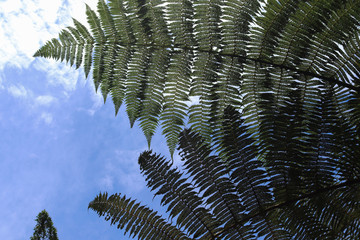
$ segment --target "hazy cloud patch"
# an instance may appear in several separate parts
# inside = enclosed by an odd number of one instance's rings
[[[28,92],[23,85],[9,85],[11,86],[7,88],[8,91],[13,97],[18,98],[24,98],[28,97],[29,93]]]
[[[42,95],[44,96],[39,96],[35,98],[35,101],[37,105],[44,106],[49,106],[57,99],[52,96],[48,95]]]

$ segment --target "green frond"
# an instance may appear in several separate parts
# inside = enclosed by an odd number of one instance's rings
[[[177,169],[172,169],[169,161],[158,155],[154,154],[150,151],[145,151],[140,155],[139,160],[140,169],[146,178],[148,187],[152,190],[158,189],[155,195],[162,195],[161,203],[168,206],[167,212],[169,212],[171,219],[176,217],[177,225],[181,228],[185,228],[188,234],[193,235],[194,238],[214,238],[215,231],[219,224],[204,206],[204,203],[195,190],[187,180]]]
[[[163,112],[161,114],[161,124],[171,155],[173,154],[177,144],[179,135],[183,128],[185,118],[188,108],[186,101],[189,101],[190,80],[191,70],[191,64],[192,52],[186,51],[178,52],[173,54],[170,60],[169,66],[166,78],[168,79],[165,83]]]
[[[181,134],[179,142],[179,150],[183,160],[186,173],[192,176],[193,183],[199,190],[215,217],[221,224],[235,224],[242,218],[244,207],[239,199],[235,185],[228,177],[229,170],[226,164],[217,156],[211,154],[212,150],[199,135],[191,131],[185,129]],[[243,226],[237,226],[235,229],[236,234],[232,233],[233,237],[237,236],[239,239],[250,236],[244,231]]]
[[[89,208],[95,211],[100,216],[104,216],[106,220],[111,222],[111,224],[117,225],[117,227],[125,230],[125,234],[128,233],[132,237],[138,237],[138,239],[144,239],[148,240],[153,239],[161,239],[165,240],[176,239],[189,239],[184,233],[176,228],[176,227],[169,224],[156,212],[146,207],[127,197],[116,194],[110,196],[106,193],[100,193],[93,201],[89,203]]]
[[[111,89],[111,93],[113,102],[115,107],[115,114],[117,114],[120,107],[125,97],[126,88],[127,72],[127,67],[132,55],[132,53],[131,49],[118,46],[116,54],[114,61],[114,67],[113,71],[114,77],[113,85]]]
[[[119,0],[112,0],[108,2],[110,9],[111,16],[112,15],[115,26],[115,28],[118,34],[117,36],[119,40],[125,44],[135,43],[134,42],[134,38],[133,31],[130,24],[130,20],[128,16],[129,12],[125,7],[124,2],[125,1]]]
[[[109,7],[105,2],[104,0],[99,0],[97,7],[98,12],[100,17],[101,26],[103,30],[105,36],[108,41],[116,42],[118,38],[117,35],[118,35],[116,30],[113,17],[112,17],[110,12]]]
[[[103,28],[102,28],[100,20],[96,13],[86,4],[86,10],[87,20],[90,26],[91,30],[92,33],[96,43],[99,44],[104,44],[105,40],[106,40],[105,37]],[[94,64],[95,66],[95,63]]]
[[[84,60],[84,70],[86,78],[87,78],[91,68],[93,59],[92,60],[93,49],[93,45],[91,44],[87,44],[85,45]]]
[[[106,45],[102,45],[96,44],[94,48],[93,61],[93,79],[96,92],[98,89],[98,88],[103,80],[103,76],[105,68],[104,65],[106,64],[104,61],[104,57],[105,59],[107,50],[106,52],[108,46]]]
[[[194,3],[194,20],[195,18],[194,30],[196,33],[194,36],[198,45],[204,50],[213,50],[213,48],[220,48],[220,30],[219,26],[221,13],[221,7],[220,0],[199,0]]]
[[[148,32],[148,36],[151,37],[152,43],[156,46],[166,46],[171,47],[171,41],[169,33],[167,27],[167,25],[164,14],[164,7],[162,0],[152,0],[150,1],[142,1],[147,4],[143,6],[139,9],[140,14],[143,18],[143,25],[147,28],[152,29]]]
[[[103,69],[103,76],[102,74],[100,78],[101,80],[101,90],[104,100],[105,103],[107,96],[113,87],[114,77],[115,62],[114,60],[116,57],[118,50],[119,52],[117,43],[112,42],[108,42],[110,43],[105,44],[105,49],[106,55],[104,52],[103,66],[101,66]]]
[[[167,18],[172,20],[168,24],[168,28],[173,38],[173,45],[176,47],[182,47],[182,46],[190,48],[194,46],[194,42],[193,25],[192,20],[194,17],[194,11],[192,1],[186,0],[167,0],[166,10],[165,15],[166,13]]]
[[[146,48],[142,48],[138,49],[134,49],[134,52],[128,64],[125,99],[127,108],[126,109],[130,122],[131,128],[135,122],[138,118],[143,106],[142,107],[144,96],[144,92],[146,88],[147,83],[146,78],[147,80],[147,68],[151,60],[151,53],[152,49]]]
[[[151,143],[151,139],[154,134],[159,122],[160,115],[164,99],[163,92],[165,84],[166,71],[168,67],[170,57],[169,50],[163,49],[154,50],[152,59],[149,64],[148,71],[147,75],[148,83],[145,90],[144,95],[143,107],[141,111],[139,120],[139,124],[143,131],[148,142],[149,149]]]
[[[147,10],[146,2],[148,2],[144,0],[140,0],[142,1],[129,1],[128,0],[126,9],[127,15],[129,18],[129,23],[131,27],[133,35],[137,44],[146,46],[152,42],[151,36],[151,29],[149,26],[149,20],[148,18],[144,18],[144,16]]]
[[[221,34],[222,54],[231,54],[241,56],[246,56],[246,52],[249,39],[250,24],[253,18],[258,10],[260,6],[260,1],[246,1],[230,0],[222,5],[222,13],[221,18],[222,20],[220,24],[221,28]]]
[[[86,39],[86,43],[91,44],[92,44],[94,40],[92,36],[84,25],[75,19],[73,17],[74,26],[75,24],[76,29],[82,37],[84,39]]]

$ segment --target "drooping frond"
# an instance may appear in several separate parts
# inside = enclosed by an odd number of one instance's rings
[[[219,136],[210,143],[198,133],[186,129],[180,134],[179,149],[183,165],[182,172],[166,159],[149,151],[142,153],[139,158],[140,167],[149,187],[156,195],[161,196],[161,204],[167,207],[171,221],[176,220],[176,227],[188,237],[192,239],[344,239],[356,239],[360,237],[360,200],[359,189],[360,183],[358,158],[360,149],[357,130],[346,117],[340,115],[336,103],[341,100],[336,89],[331,87],[324,89],[318,89],[311,92],[317,97],[315,102],[308,102],[298,89],[289,93],[288,100],[273,113],[278,116],[269,127],[274,129],[270,137],[264,138],[269,145],[263,150],[260,146],[267,146],[261,141],[257,141],[257,134],[249,132],[242,115],[234,107],[228,106],[225,111]],[[122,228],[136,220],[125,219]],[[114,202],[114,208],[122,204]],[[146,239],[158,239],[154,236]]]
[[[183,240],[189,239],[185,234],[174,226],[168,223],[154,211],[127,197],[116,194],[110,196],[106,193],[100,193],[93,201],[89,203],[89,209],[96,211],[99,216],[104,216],[106,220],[111,222],[111,224],[117,225],[117,227],[125,230],[125,234],[128,233],[132,237],[136,237],[139,239],[162,239],[166,240],[171,239],[176,239]]]
[[[127,0],[98,0],[97,12],[85,7],[91,32],[74,19],[74,26],[60,32],[59,39],[52,39],[37,51],[34,56],[49,57],[68,62],[78,67],[82,65],[87,76],[92,66],[95,87],[100,88],[104,98],[111,94],[116,113],[124,102],[132,126],[138,120],[149,143],[158,126],[162,129],[172,154],[176,147],[177,141],[186,121],[208,141],[219,134],[223,110],[229,105],[243,110],[244,119],[249,126],[249,131],[257,134],[263,155],[269,150],[263,147],[273,138],[278,138],[283,130],[275,131],[276,127],[293,120],[274,119],[272,113],[281,116],[283,108],[301,103],[302,107],[294,107],[288,115],[301,113],[308,110],[309,106],[318,103],[316,88],[326,91],[335,87],[335,96],[347,92],[355,95],[360,92],[359,77],[359,50],[360,0],[271,0],[265,1],[209,0],[143,0],[139,1]],[[345,118],[352,122],[360,122],[355,106],[340,100],[335,108],[347,109]],[[306,118],[295,120],[303,125],[300,131],[307,131]],[[194,98],[200,101],[189,104],[189,100]],[[355,96],[351,102],[357,101]]]

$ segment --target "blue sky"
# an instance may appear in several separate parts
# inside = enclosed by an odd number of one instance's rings
[[[104,106],[101,95],[95,93],[91,78],[85,80],[82,68],[78,70],[52,60],[31,58],[35,51],[46,41],[56,36],[61,29],[71,24],[71,16],[85,24],[85,3],[96,9],[97,0],[72,1],[56,0],[0,0],[0,178],[0,239],[18,240],[29,239],[32,234],[35,223],[34,219],[41,210],[46,209],[52,218],[61,240],[74,239],[125,239],[122,232],[100,218],[92,211],[87,210],[88,203],[101,191],[112,193],[120,192],[137,199],[149,206],[159,210],[158,199],[152,200],[152,195],[146,187],[144,179],[140,174],[137,159],[140,152],[147,149],[146,139],[136,125],[132,130],[122,107],[117,117],[114,116],[114,108],[110,98]],[[151,145],[156,152],[169,153],[161,135],[157,133]]]

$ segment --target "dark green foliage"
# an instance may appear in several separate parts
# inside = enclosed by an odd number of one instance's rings
[[[61,32],[58,39],[50,40],[34,56],[51,57],[78,66],[83,64],[86,76],[92,66],[95,86],[100,88],[104,96],[111,95],[117,112],[121,104],[125,103],[131,126],[138,121],[150,145],[151,138],[160,124],[172,154],[179,143],[185,171],[173,168],[170,162],[158,155],[148,152],[141,154],[139,163],[151,189],[163,196],[162,200],[176,226],[168,225],[150,212],[146,221],[156,221],[153,225],[142,225],[136,221],[143,209],[136,215],[127,204],[133,202],[124,197],[101,195],[89,206],[121,227],[132,229],[131,235],[148,240],[157,234],[195,239],[255,239],[260,236],[270,239],[359,239],[359,229],[360,119],[360,0],[247,0],[167,0],[109,0],[107,4],[100,0],[98,6],[98,14],[87,7],[88,20],[91,30],[91,35],[83,25],[74,20],[75,27]],[[192,130],[183,130],[187,122]],[[190,104],[191,97],[199,100]]]
[[[60,33],[59,38],[51,40],[36,52],[35,56],[49,57],[73,63],[78,67],[83,63],[86,76],[93,65],[93,76],[96,89],[100,86],[105,100],[109,92],[114,102],[116,114],[121,104],[125,101],[131,126],[138,120],[150,145],[151,138],[160,124],[172,154],[175,149],[178,137],[187,119],[193,128],[208,140],[216,133],[223,110],[229,104],[239,109],[243,107],[247,122],[258,121],[250,129],[259,128],[261,115],[266,114],[261,105],[275,104],[279,105],[286,101],[288,87],[302,88],[302,96],[307,95],[312,102],[311,91],[319,86],[336,84],[341,89],[360,90],[356,80],[359,75],[359,36],[360,4],[359,0],[314,0],[301,1],[287,0],[252,1],[186,0],[177,1],[153,0],[136,1],[132,0],[111,0],[107,2],[99,0],[97,14],[87,6],[86,12],[92,34],[82,25],[74,19],[75,28],[70,27]],[[191,96],[199,98],[199,102],[192,105],[188,102]]]
[[[247,122],[259,121],[266,112],[262,109],[262,105],[274,104],[281,105],[287,98],[288,87],[297,88],[312,101],[311,91],[321,85],[339,85],[339,92],[344,88],[359,91],[359,86],[356,80],[359,75],[359,36],[360,4],[358,0],[320,0],[296,1],[290,0],[252,1],[184,0],[179,1],[151,0],[138,1],[132,0],[111,0],[107,2],[99,0],[97,14],[87,6],[86,12],[92,34],[82,25],[74,19],[75,28],[70,27],[59,34],[59,40],[52,39],[36,52],[35,56],[49,57],[73,63],[78,67],[83,64],[86,76],[93,65],[93,76],[96,89],[100,86],[105,100],[109,92],[112,97],[116,114],[121,104],[125,101],[131,126],[138,120],[150,145],[151,139],[160,123],[172,154],[175,149],[178,137],[187,119],[193,128],[208,140],[216,134],[222,113],[229,104],[239,109],[243,107]],[[191,96],[197,97],[200,101],[190,106],[188,102]],[[255,131],[260,125],[255,124],[250,128]]]
[[[240,114],[232,107],[226,108],[220,131],[222,135],[210,144],[196,132],[186,129],[180,134],[179,149],[183,164],[182,171],[173,167],[171,161],[149,151],[143,152],[139,158],[140,167],[147,181],[147,186],[157,195],[161,195],[161,204],[167,207],[171,222],[175,218],[177,230],[190,239],[255,239],[262,237],[269,239],[358,239],[360,223],[359,164],[349,154],[359,155],[359,141],[351,136],[356,130],[348,127],[345,122],[337,122],[338,126],[333,126],[334,116],[331,92],[323,92],[317,107],[318,118],[306,123],[310,129],[317,125],[304,140],[284,142],[280,140],[276,145],[265,152],[259,150],[259,145],[249,133]],[[106,215],[109,220],[125,229],[133,228],[133,219],[138,219],[139,213],[132,210],[132,206],[125,206],[121,203],[116,203],[111,199],[120,197],[116,194],[107,198],[107,194],[101,194],[88,206],[101,215]],[[153,225],[151,231],[164,228],[160,222]],[[155,221],[158,217],[153,213],[148,221]],[[346,141],[346,145],[335,145],[334,142]],[[293,136],[297,134],[295,129],[287,133]],[[158,239],[150,234],[147,239]],[[130,233],[137,237],[141,232]],[[176,230],[169,227],[169,234]],[[284,115],[292,110],[284,109]],[[150,211],[147,207],[144,214]],[[123,201],[131,201],[123,197]],[[169,237],[163,239],[178,239]],[[300,142],[305,141],[305,145]]]
[[[36,227],[35,225],[33,236],[29,239],[32,240],[58,240],[57,231],[55,227],[54,228],[53,223],[50,216],[49,215],[46,210],[44,210],[40,212],[36,218],[36,223],[37,221]]]

